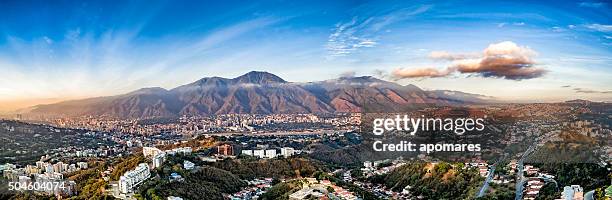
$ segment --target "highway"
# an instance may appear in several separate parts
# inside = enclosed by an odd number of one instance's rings
[[[534,143],[534,144],[530,146],[528,150],[523,154],[517,164],[517,179],[515,195],[515,200],[519,200],[522,199],[522,196],[526,179],[523,174],[524,166],[524,160],[529,154],[533,152],[535,148],[537,143]]]

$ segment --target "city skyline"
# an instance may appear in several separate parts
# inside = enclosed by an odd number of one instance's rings
[[[404,85],[413,84],[425,89],[446,89],[497,97],[505,101],[522,102],[556,102],[578,98],[600,101],[612,101],[612,70],[611,61],[612,29],[609,3],[593,1],[557,2],[438,2],[434,1],[357,3],[345,1],[319,3],[309,2],[186,2],[180,5],[159,1],[154,2],[134,1],[108,5],[103,2],[61,2],[54,4],[23,2],[2,2],[0,6],[5,11],[0,14],[0,67],[4,76],[0,81],[0,110],[73,99],[121,94],[146,87],[161,87],[169,89],[206,77],[235,77],[250,71],[269,71],[290,82],[320,81],[345,76],[370,75]]]

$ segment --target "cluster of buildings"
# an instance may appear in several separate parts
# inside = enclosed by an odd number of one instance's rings
[[[153,147],[143,147],[142,151],[144,156],[148,158],[152,158],[152,169],[157,168],[163,165],[163,163],[168,155],[172,156],[176,154],[191,154],[192,152],[192,148],[190,147],[184,147],[167,150],[163,151],[157,148]]]
[[[544,185],[545,183],[542,179],[534,177],[530,177],[527,181],[527,186],[524,191],[523,199],[526,200],[532,200],[536,199],[536,198],[539,193],[541,189]]]
[[[326,124],[336,126],[358,126],[360,121],[359,114],[340,114],[332,116],[321,116],[313,114],[272,114],[268,115],[246,114],[226,114],[206,117],[200,116],[182,116],[178,120],[168,121],[161,123],[147,123],[142,119],[133,119],[129,120],[123,119],[118,119],[102,116],[86,116],[74,118],[68,118],[48,119],[54,124],[61,127],[66,127],[84,129],[108,132],[118,132],[145,135],[156,135],[162,133],[171,133],[192,135],[198,133],[231,132],[247,132],[258,131],[255,127],[263,128],[269,125],[293,123],[301,123]]]
[[[390,172],[396,168],[401,166],[405,164],[401,159],[400,157],[399,159],[393,160],[388,160],[390,159],[385,160],[371,161],[365,161],[363,164],[363,168],[361,168],[362,173],[367,177],[374,175],[379,175],[386,174]],[[386,166],[381,166],[383,165],[388,165]]]
[[[387,187],[383,184],[376,184],[368,182],[362,182],[351,176],[351,171],[346,171],[343,175],[343,180],[346,182],[350,182],[373,194],[382,199],[411,199],[410,192],[406,189],[401,192],[396,192]],[[389,160],[365,161],[363,164],[363,168],[360,169],[365,177],[369,177],[375,175],[381,175],[386,174],[392,171],[398,167],[405,165],[407,163],[401,159],[403,158],[399,158],[394,160]]]
[[[275,158],[279,156],[281,156],[287,158],[293,156],[293,155],[301,153],[301,151],[295,149],[290,147],[283,147],[281,148],[280,149],[280,154],[278,154],[277,149],[268,149],[242,150],[240,154],[245,155],[252,156],[260,158]]]
[[[34,165],[27,165],[22,168],[18,168],[16,165],[8,163],[0,166],[0,170],[5,178],[11,182],[18,182],[20,187],[28,187],[34,191],[46,193],[50,195],[74,195],[76,183],[73,181],[68,181],[64,180],[64,173],[69,173],[89,168],[87,162],[79,162],[71,164],[60,162],[52,164],[48,162],[39,161]],[[30,185],[34,185],[34,187],[29,187]]]
[[[291,200],[316,199],[330,199],[353,200],[357,200],[358,198],[354,193],[334,184],[328,180],[323,180],[319,181],[314,178],[304,178],[305,183],[301,186],[303,188],[289,195],[289,199]]]
[[[191,154],[192,152],[191,147],[182,147],[164,151],[154,147],[143,147],[142,151],[144,156],[152,159],[151,167],[146,163],[140,163],[135,169],[128,171],[123,175],[120,178],[117,185],[115,191],[120,192],[112,194],[117,198],[124,199],[128,197],[126,196],[134,192],[135,188],[149,178],[151,174],[149,170],[156,168],[161,167],[166,158],[166,156],[170,156],[178,154]],[[193,169],[196,164],[186,161],[184,164],[185,169]]]
[[[479,175],[483,177],[487,177],[488,176],[490,171],[487,163],[482,161],[477,161],[479,162],[473,162],[463,163],[465,164],[464,166],[466,167],[477,168],[479,172]]]
[[[525,190],[524,188],[523,193],[523,200],[532,200],[537,199],[539,194],[541,190],[547,182],[554,182],[555,176],[543,172],[539,169],[531,165],[525,165],[523,171],[518,173],[525,173],[527,178]],[[571,185],[563,188],[562,194],[559,200],[584,200],[584,195],[583,188],[579,185]],[[509,164],[512,165],[512,170],[516,169],[514,161]]]
[[[604,124],[596,123],[592,120],[576,120],[578,121],[570,122],[564,122],[563,125],[566,126],[570,127],[570,129],[584,135],[591,136],[608,135],[612,134],[612,131],[609,126]]]
[[[272,187],[272,183],[273,179],[271,178],[266,178],[262,179],[256,179],[249,181],[248,180],[249,186],[245,188],[244,188],[240,191],[226,197],[232,200],[248,200],[259,199],[259,195],[260,196],[265,193],[268,189]]]
[[[87,162],[79,162],[70,164],[61,162],[57,162],[53,164],[47,162],[41,161],[37,161],[35,165],[27,165],[22,168],[18,168],[14,165],[9,163],[0,166],[0,171],[2,171],[4,177],[10,180],[17,180],[21,176],[35,176],[41,174],[46,174],[52,177],[62,177],[64,173],[69,173],[78,171],[82,169],[87,169],[88,167]]]

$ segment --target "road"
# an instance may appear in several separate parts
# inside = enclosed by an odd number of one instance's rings
[[[523,175],[524,165],[524,160],[529,154],[533,152],[535,148],[537,143],[534,143],[534,144],[530,146],[528,150],[523,154],[517,164],[517,179],[515,195],[515,200],[519,200],[522,199],[522,196],[526,179]]]
[[[492,165],[491,166],[489,173],[483,184],[483,185],[477,194],[476,197],[483,197],[486,192],[488,188],[490,181],[492,181],[496,167],[500,162],[506,159],[506,155],[505,155],[500,159],[498,160]]]
[[[494,175],[494,172],[496,168],[496,164],[495,164],[493,165],[492,165],[488,175],[483,185],[479,191],[476,197],[482,197],[484,195],[488,188],[489,182],[493,179]]]

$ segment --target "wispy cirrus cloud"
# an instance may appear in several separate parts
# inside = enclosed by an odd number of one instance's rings
[[[446,60],[450,61],[467,59],[471,58],[475,58],[479,57],[479,54],[475,53],[467,53],[463,54],[459,53],[452,53],[445,51],[433,51],[429,54],[429,58],[436,60]]]
[[[600,8],[605,6],[607,4],[603,2],[579,2],[578,5],[579,7],[596,8]]]
[[[364,35],[364,28],[370,22],[372,18],[370,18],[364,21],[361,21],[356,17],[349,22],[336,25],[335,31],[329,36],[327,42],[326,47],[331,57],[344,56],[350,54],[355,51],[361,48],[373,47],[377,45],[376,39],[370,36]]]
[[[394,23],[405,20],[411,17],[428,11],[433,6],[429,5],[423,5],[413,9],[405,9],[395,10],[382,15],[377,15],[366,17],[361,17],[355,16],[350,21],[338,23],[329,36],[325,47],[329,54],[329,58],[340,57],[349,55],[361,49],[374,47],[379,45],[379,40],[378,33],[384,28]]]
[[[588,24],[584,26],[586,27],[586,28],[601,32],[612,32],[612,25],[598,24]]]
[[[32,41],[28,41],[11,35],[6,38],[9,42],[5,51],[11,53],[11,57],[0,54],[0,66],[6,77],[0,80],[0,94],[8,90],[7,95],[1,95],[0,99],[35,98],[61,97],[66,98],[78,98],[91,96],[108,95],[124,92],[164,79],[168,80],[172,78],[168,73],[183,67],[190,67],[194,63],[198,63],[205,59],[207,63],[232,59],[227,57],[217,58],[209,55],[212,50],[217,50],[229,43],[246,35],[251,32],[274,25],[286,19],[274,17],[263,16],[258,18],[242,21],[226,25],[202,34],[185,37],[180,35],[158,40],[154,43],[140,44],[135,39],[140,31],[140,26],[129,29],[114,29],[103,32],[96,36],[90,30],[78,28],[67,29],[62,36],[53,38],[44,36]],[[50,64],[57,68],[48,67]]]

